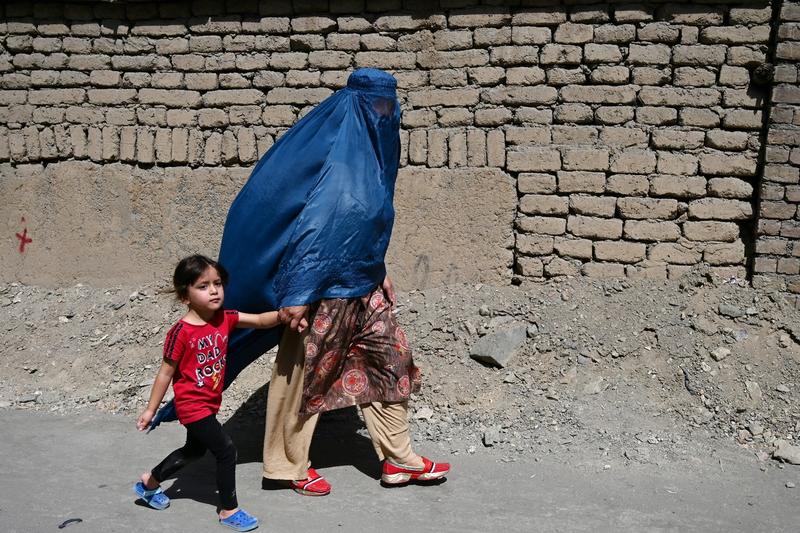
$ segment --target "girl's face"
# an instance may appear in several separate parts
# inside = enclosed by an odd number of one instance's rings
[[[223,306],[224,300],[224,289],[222,280],[217,270],[213,267],[209,266],[188,289],[187,297],[181,301],[202,317],[207,317],[212,315]]]

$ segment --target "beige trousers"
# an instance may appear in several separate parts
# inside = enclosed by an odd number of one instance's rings
[[[269,387],[263,455],[263,476],[270,479],[285,480],[306,479],[309,463],[309,452],[312,438],[319,414],[301,417],[299,411],[302,398],[304,361],[305,357],[301,335],[287,328],[283,334],[274,366]],[[382,460],[387,458],[403,465],[413,457],[405,402],[399,403],[372,402],[360,406],[368,430],[377,455]]]

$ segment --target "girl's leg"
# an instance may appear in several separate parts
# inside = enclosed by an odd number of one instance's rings
[[[303,391],[303,373],[305,357],[301,335],[286,328],[282,338],[274,366],[269,387],[263,455],[263,476],[270,479],[283,480],[302,480],[308,476],[310,446],[318,416],[302,417],[298,415]]]
[[[215,416],[212,415],[187,425],[187,429],[192,436],[203,444],[216,457],[216,477],[217,487],[219,494],[221,511],[220,516],[224,518],[233,513],[238,507],[235,483],[235,474],[237,455],[237,451],[232,439],[228,436]]]
[[[422,466],[422,459],[412,451],[406,402],[389,403],[385,402],[373,402],[361,405],[361,410],[374,447],[378,456],[381,460],[388,459],[398,464],[413,466]]]
[[[187,435],[186,442],[183,447],[177,449],[170,454],[149,473],[143,474],[141,479],[147,489],[152,490],[158,487],[161,482],[169,478],[175,473],[188,464],[198,459],[203,456],[206,450],[206,446],[191,434],[187,426]]]

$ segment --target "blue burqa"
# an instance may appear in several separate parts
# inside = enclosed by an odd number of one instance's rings
[[[287,131],[261,159],[231,206],[224,228],[219,261],[231,274],[225,296],[225,307],[251,313],[257,313],[294,305],[309,304],[324,298],[350,298],[367,294],[384,279],[386,272],[384,262],[394,219],[393,196],[399,161],[400,106],[396,96],[396,80],[389,74],[376,69],[359,69],[351,74],[345,87],[327,98]],[[266,330],[234,330],[229,341],[225,382],[226,388],[244,368],[279,342],[283,327]],[[151,430],[161,422],[176,419],[171,402],[158,412],[151,425]]]

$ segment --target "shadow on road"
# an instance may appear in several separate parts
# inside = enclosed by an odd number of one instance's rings
[[[380,463],[367,433],[366,428],[355,407],[351,407],[321,414],[316,428],[310,452],[310,459],[313,466],[324,474],[326,468],[342,466],[352,466],[362,473],[376,480],[380,479]],[[265,384],[250,396],[223,425],[237,447],[238,457],[236,464],[261,463],[265,426],[266,402],[269,384]],[[215,476],[216,468],[214,458],[209,452],[204,457],[178,472],[174,483],[165,492],[172,499],[188,498],[211,505],[216,505]],[[268,482],[261,486],[266,490],[286,489],[285,485]]]

